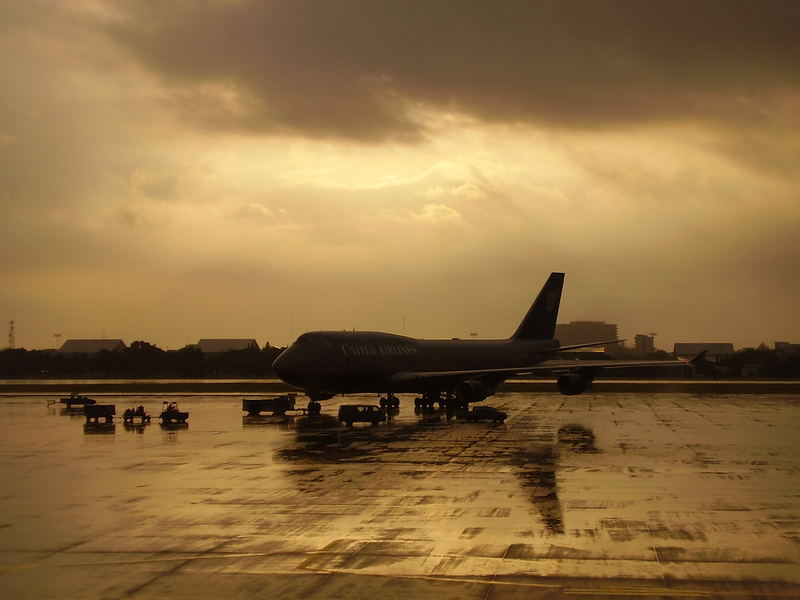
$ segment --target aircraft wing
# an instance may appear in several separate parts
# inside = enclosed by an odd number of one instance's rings
[[[542,350],[547,353],[555,353],[563,351],[585,348],[592,347],[603,346],[613,344],[621,343],[625,341],[624,339],[618,339],[616,340],[612,340],[597,342],[577,344],[573,345],[565,346],[561,346],[554,348]]]
[[[628,361],[606,360],[594,360],[588,359],[584,360],[575,359],[571,360],[551,360],[543,361],[533,368],[538,371],[546,371],[557,372],[581,369],[609,369],[631,367],[664,367],[687,366],[694,364],[694,359],[688,361],[682,360]]]
[[[548,360],[529,367],[520,367],[491,369],[418,372],[407,371],[395,373],[391,378],[393,383],[404,384],[419,382],[428,384],[438,381],[444,384],[457,382],[468,379],[475,379],[487,377],[496,377],[501,381],[507,377],[546,372],[554,373],[579,370],[633,367],[666,367],[687,366],[692,364],[701,357],[699,356],[689,361],[680,360],[650,361],[583,360]]]
[[[500,376],[501,379],[515,375],[531,374],[536,367],[529,369],[511,368],[471,370],[436,371],[422,372],[409,371],[396,373],[391,376],[392,382],[397,384],[418,383],[432,383],[436,381],[446,384],[456,383],[463,380],[482,377],[493,376]]]

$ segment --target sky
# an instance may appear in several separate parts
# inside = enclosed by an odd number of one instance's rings
[[[72,337],[144,340],[170,350],[204,338],[252,338],[281,347],[306,330],[366,329],[430,338],[510,336],[551,270],[567,273],[559,321],[596,320],[618,323],[621,337],[655,332],[656,346],[670,350],[675,342],[733,342],[737,348],[800,338],[800,2],[788,1],[691,0],[477,1],[473,0],[195,1],[3,0],[0,6],[0,320],[15,322],[16,347],[47,348]]]

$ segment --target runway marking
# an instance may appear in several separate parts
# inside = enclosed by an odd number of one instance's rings
[[[28,570],[39,566],[35,564],[24,564],[8,567],[0,567],[0,574],[6,574]]]

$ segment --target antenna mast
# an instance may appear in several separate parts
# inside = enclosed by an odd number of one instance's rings
[[[15,348],[15,331],[14,322],[12,319],[9,323],[8,346],[11,350]]]

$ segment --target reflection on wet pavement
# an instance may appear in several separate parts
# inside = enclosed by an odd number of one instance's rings
[[[342,427],[335,418],[338,401],[325,406],[325,415],[243,416],[238,398],[190,396],[180,402],[191,410],[190,426],[101,424],[84,426],[82,417],[47,408],[40,398],[0,398],[0,533],[0,598],[297,598],[360,597],[557,598],[577,595],[687,597],[791,597],[800,595],[800,448],[794,436],[800,422],[800,403],[792,397],[593,394],[570,399],[548,394],[508,393],[494,397],[491,403],[509,414],[505,424],[467,423],[448,413],[415,413],[409,396],[389,424]],[[127,397],[117,402],[158,408],[161,397]],[[346,400],[373,403],[373,397]]]

